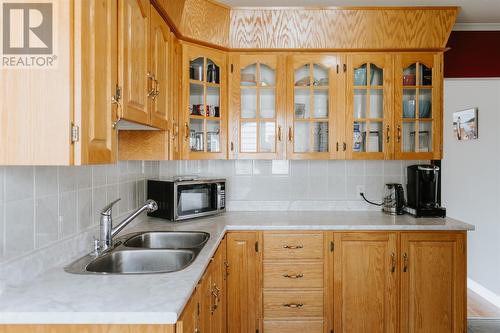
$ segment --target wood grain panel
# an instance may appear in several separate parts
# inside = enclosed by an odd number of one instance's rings
[[[169,156],[169,131],[139,131],[133,130],[127,131],[122,129],[119,133],[119,143],[118,147],[119,155],[119,160],[168,160]]]
[[[407,8],[389,8],[365,9],[361,8],[345,9],[334,8],[322,9],[294,8],[281,9],[277,8],[267,9],[233,8],[231,12],[229,47],[233,49],[300,49],[304,48],[321,49],[444,49],[458,12],[457,7],[439,8]]]
[[[167,13],[168,13],[168,17],[173,25],[177,28],[181,26],[182,17],[186,0],[154,0],[151,2],[155,2],[160,7]]]
[[[175,333],[175,325],[0,325],[0,333]]]
[[[305,263],[293,261],[287,262],[273,262],[264,262],[264,288],[323,288],[324,283],[323,268],[323,262],[317,262]]]
[[[312,291],[264,291],[263,298],[264,318],[308,318],[310,317],[323,318],[323,291]]]
[[[264,323],[264,333],[294,333],[298,332],[317,333],[323,333],[323,321],[293,321],[265,320]]]

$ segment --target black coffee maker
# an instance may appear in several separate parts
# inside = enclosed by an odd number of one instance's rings
[[[405,208],[406,212],[417,217],[446,217],[446,209],[441,206],[439,189],[440,173],[440,169],[438,166],[428,165],[413,165],[407,167],[407,204]]]

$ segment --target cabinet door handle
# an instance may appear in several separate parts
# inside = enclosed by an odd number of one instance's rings
[[[189,138],[189,126],[187,122],[185,122],[185,131],[186,131],[185,135],[185,139],[188,140]]]
[[[339,143],[337,140],[336,145],[336,150],[338,153],[339,149]]]
[[[386,135],[386,143],[389,143],[390,141],[390,127],[391,126],[387,125],[386,130],[387,134]]]
[[[397,130],[397,142],[400,143],[401,141],[401,127],[402,126],[398,125]]]
[[[347,149],[347,145],[344,141],[343,146],[343,151],[345,152]]]
[[[292,131],[292,127],[289,127],[288,134],[288,139],[291,143],[293,134]]]
[[[303,278],[303,274],[283,274],[283,277],[292,279],[296,279]]]
[[[233,151],[234,151],[234,144],[231,140],[230,145],[230,150]]]
[[[301,249],[304,247],[301,245],[284,245],[283,248],[286,249]]]
[[[278,126],[278,142],[281,142],[282,139],[281,134],[282,136],[281,132],[282,130],[281,126]]]
[[[300,308],[304,306],[304,304],[300,303],[287,303],[282,305],[284,306],[282,307],[293,308]]]
[[[394,273],[396,269],[396,255],[397,254],[393,253],[391,255],[391,273]]]
[[[408,268],[408,257],[407,253],[404,253],[403,256],[403,272],[407,272]]]
[[[147,97],[153,97],[156,91],[155,82],[156,80],[154,75],[149,72],[148,71],[147,75],[146,75],[148,80],[151,80],[152,84],[151,85],[151,90],[148,90]],[[148,85],[148,89],[149,89],[149,83]]]

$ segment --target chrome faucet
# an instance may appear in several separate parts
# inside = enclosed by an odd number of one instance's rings
[[[137,209],[133,212],[115,227],[113,227],[112,222],[112,207],[122,198],[119,198],[109,204],[103,208],[101,212],[100,223],[100,238],[98,246],[96,248],[97,252],[101,252],[105,251],[113,246],[113,238],[127,225],[132,221],[145,210],[148,212],[155,212],[158,208],[157,203],[153,200],[146,200],[142,206]]]

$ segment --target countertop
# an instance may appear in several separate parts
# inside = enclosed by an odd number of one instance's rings
[[[126,228],[121,234],[145,230],[204,231],[210,233],[210,238],[194,262],[186,269],[172,273],[148,275],[75,275],[64,272],[63,267],[56,267],[47,271],[29,284],[13,287],[7,287],[0,296],[0,324],[174,324],[177,320],[227,230],[384,230],[417,231],[431,230],[436,231],[474,231],[474,226],[449,218],[424,218],[416,219],[407,215],[394,217],[378,212],[370,212],[229,212],[223,215],[174,224],[160,219],[147,219],[134,227]]]

